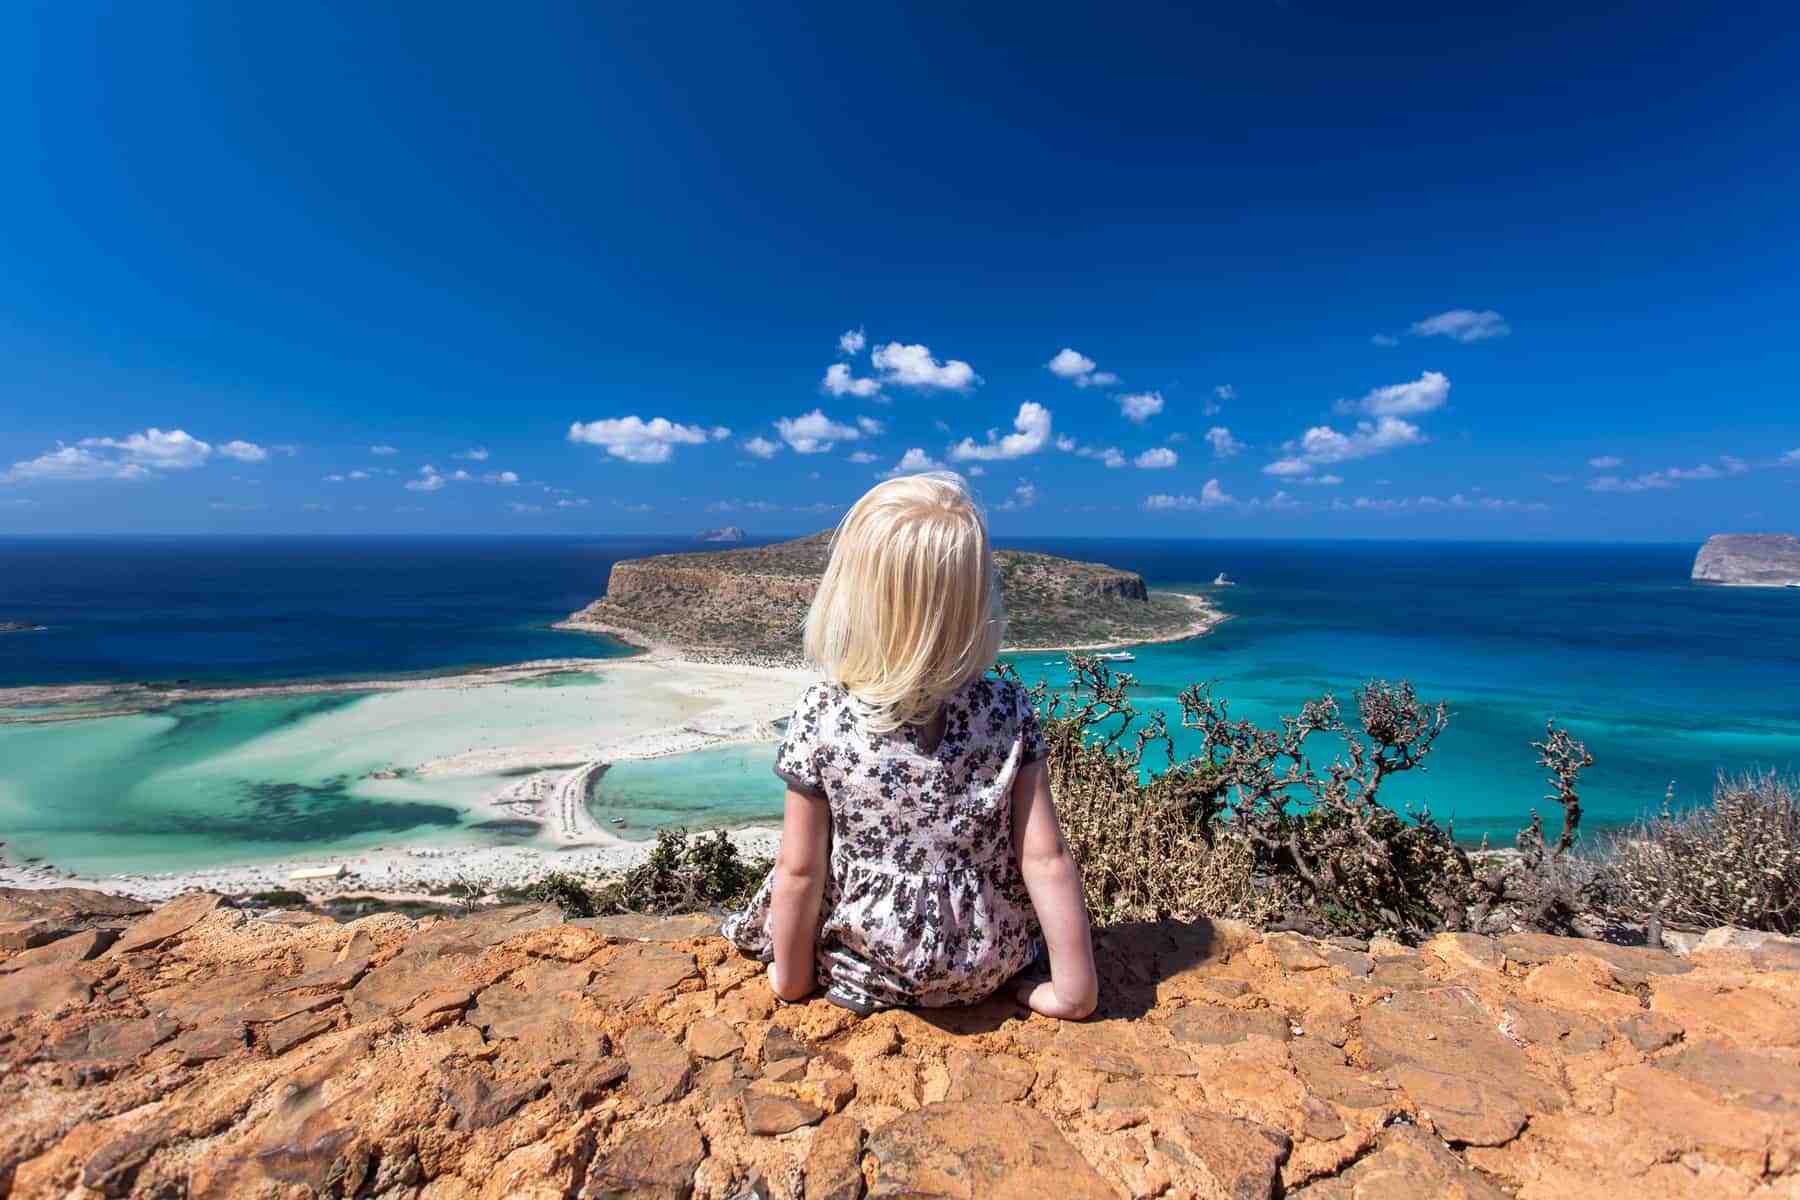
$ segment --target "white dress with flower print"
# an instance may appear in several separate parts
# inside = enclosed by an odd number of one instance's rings
[[[981,677],[963,686],[946,701],[943,735],[935,749],[925,749],[915,726],[887,734],[868,731],[855,701],[838,684],[817,683],[802,696],[777,756],[775,771],[792,789],[827,800],[831,818],[831,853],[817,942],[817,971],[828,998],[860,1011],[894,1005],[938,1006],[971,1002],[987,996],[1030,963],[1041,950],[1040,931],[1013,853],[1011,791],[1020,766],[1044,757],[1044,740],[1027,694],[1016,682]],[[772,874],[745,909],[727,918],[722,931],[747,953],[766,961],[773,956],[768,928]]]

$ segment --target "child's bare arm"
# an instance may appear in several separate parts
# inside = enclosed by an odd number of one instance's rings
[[[769,923],[774,952],[770,982],[779,997],[793,1002],[812,992],[816,981],[815,944],[830,850],[830,815],[827,800],[791,789],[786,792],[782,837],[774,872]]]
[[[1013,786],[1013,836],[1020,869],[1048,947],[1052,979],[1022,992],[1021,999],[1038,1013],[1063,1019],[1078,1020],[1091,1014],[1098,1002],[1098,985],[1089,924],[1079,869],[1065,843],[1054,810],[1046,764],[1040,761],[1023,766]]]

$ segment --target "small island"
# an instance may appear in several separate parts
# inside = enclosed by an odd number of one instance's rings
[[[777,665],[799,664],[804,618],[829,556],[830,532],[761,547],[667,555],[619,561],[612,567],[605,595],[566,620],[564,627],[609,633],[637,645],[669,650],[691,659]],[[1008,617],[1007,650],[1097,649],[1186,638],[1204,633],[1222,617],[1199,596],[1150,590],[1140,575],[1105,565],[1013,550],[997,550],[995,558]]]
[[[696,540],[711,543],[734,543],[743,541],[746,535],[743,529],[735,526],[727,526],[719,528],[704,530],[698,534]]]
[[[1731,586],[1800,588],[1800,538],[1784,534],[1715,534],[1708,539],[1696,556],[1691,575],[1693,580]]]

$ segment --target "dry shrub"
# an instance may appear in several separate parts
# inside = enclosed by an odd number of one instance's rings
[[[585,917],[635,913],[666,915],[736,908],[747,904],[773,866],[772,859],[745,859],[723,829],[691,837],[682,827],[659,830],[654,848],[644,861],[614,875],[585,877],[565,872],[554,872],[534,882],[525,892],[530,899],[558,905],[568,917]]]
[[[1674,814],[1666,797],[1662,812],[1614,838],[1605,875],[1615,906],[1629,916],[1691,928],[1733,925],[1791,935],[1800,932],[1800,804],[1796,781],[1770,773],[1718,777],[1711,804]]]

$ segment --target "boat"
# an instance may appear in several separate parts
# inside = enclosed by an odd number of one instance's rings
[[[1103,652],[1093,655],[1096,659],[1105,661],[1128,662],[1135,661],[1135,655],[1127,651],[1118,651],[1116,652]]]
[[[625,818],[621,816],[615,816],[611,818],[611,822],[613,825],[622,827],[627,823]]]
[[[1235,582],[1228,578],[1225,572],[1220,572],[1213,581],[1213,585],[1218,587],[1235,586]]]

